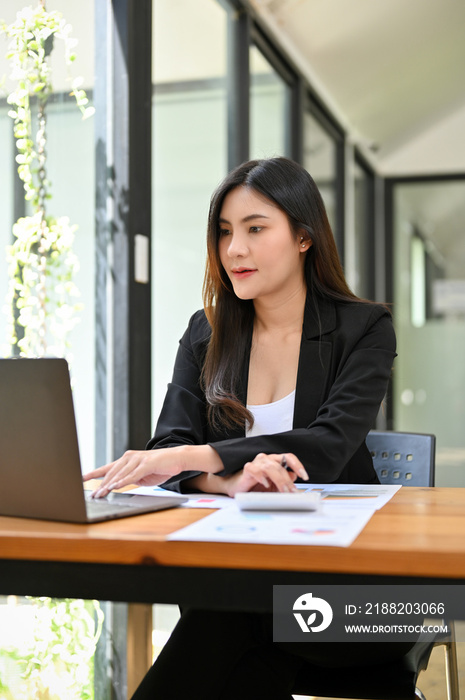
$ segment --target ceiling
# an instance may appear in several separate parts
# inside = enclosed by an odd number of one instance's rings
[[[418,170],[465,172],[465,1],[458,0],[249,0],[250,4],[285,46],[320,91],[355,141],[371,151],[380,165],[392,170],[399,169],[399,154],[411,161],[406,168],[415,170],[415,157]]]

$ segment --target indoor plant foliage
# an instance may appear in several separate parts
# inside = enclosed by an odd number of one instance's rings
[[[14,121],[14,133],[17,149],[18,174],[24,186],[25,196],[32,211],[31,215],[20,218],[13,227],[14,241],[7,251],[10,283],[7,304],[10,321],[9,341],[23,355],[66,354],[67,335],[77,322],[78,290],[73,280],[79,264],[72,248],[76,226],[71,225],[67,216],[55,217],[48,213],[46,205],[51,196],[46,167],[47,125],[47,104],[53,92],[50,59],[56,40],[63,41],[66,66],[70,66],[75,59],[74,48],[77,42],[70,37],[71,28],[57,11],[47,12],[44,0],[34,9],[28,7],[19,12],[15,22],[10,25],[2,24],[0,29],[10,40],[7,56],[16,88],[8,95],[9,115]],[[71,92],[84,118],[93,113],[84,90],[80,88],[80,78],[72,82]]]
[[[11,613],[20,612],[17,621],[21,628],[21,634],[12,635],[14,639],[10,641],[10,635],[4,635],[0,652],[0,698],[7,700],[29,700],[33,699],[51,700],[94,700],[94,651],[102,630],[103,614],[98,601],[44,598],[27,598],[27,603],[17,607],[15,600],[0,607],[0,616],[11,623],[14,619]]]

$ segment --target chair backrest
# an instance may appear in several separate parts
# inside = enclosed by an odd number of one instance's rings
[[[372,455],[374,466],[381,484],[400,484],[404,486],[434,486],[435,470],[435,436],[431,434],[425,434],[389,431],[371,431],[366,438],[366,443]]]

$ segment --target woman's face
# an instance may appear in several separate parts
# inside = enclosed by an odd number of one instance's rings
[[[311,244],[307,239],[303,247],[300,236],[296,236],[292,231],[286,214],[272,202],[253,190],[244,186],[239,186],[228,193],[224,200],[219,219],[220,230],[218,248],[221,262],[232,284],[235,294],[242,300],[273,299],[284,299],[301,289],[304,279],[303,272],[304,254]]]

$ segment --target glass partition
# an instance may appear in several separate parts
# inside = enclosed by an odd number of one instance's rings
[[[289,127],[289,108],[290,90],[288,85],[256,46],[252,45],[250,49],[250,158],[262,158],[278,156],[288,156],[287,148],[286,131]]]
[[[434,433],[437,439],[436,486],[465,486],[465,441],[463,427],[465,423],[465,364],[463,360],[463,349],[465,345],[465,238],[463,234],[465,226],[465,180],[432,180],[423,182],[414,181],[399,183],[394,186],[394,314],[398,343],[398,356],[395,362],[393,378],[393,403],[395,430]]]
[[[303,164],[315,181],[323,197],[331,226],[335,235],[337,234],[336,228],[337,224],[337,146],[335,140],[322,125],[312,112],[307,111],[304,115],[304,143]]]
[[[153,424],[155,424],[171,374],[179,340],[192,313],[202,306],[201,292],[204,270],[207,214],[211,194],[227,170],[227,105],[226,82],[227,48],[227,12],[216,0],[178,0],[175,4],[170,0],[154,0],[153,7],[153,238]]]

